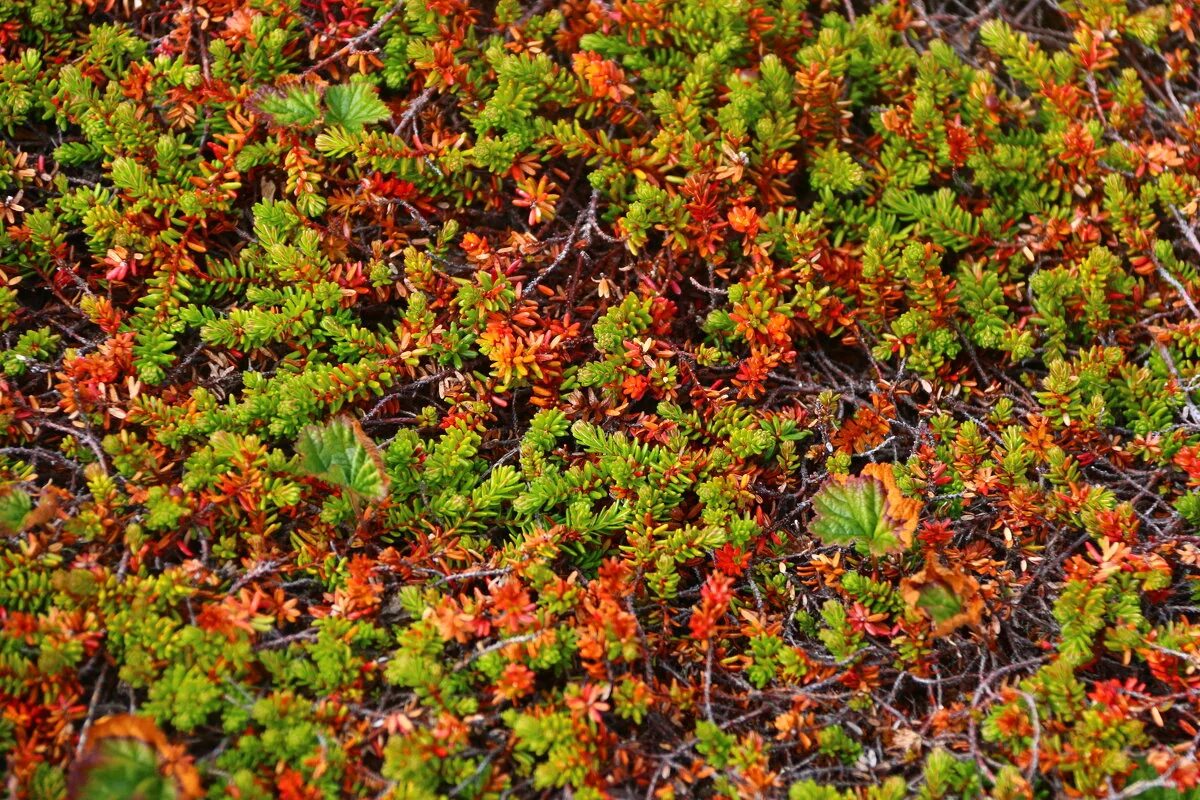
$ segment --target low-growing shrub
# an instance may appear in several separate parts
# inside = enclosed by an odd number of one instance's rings
[[[6,0],[0,15],[0,749],[12,798],[752,798],[1186,797],[1200,782],[1200,306],[1200,88],[1195,70],[1200,13],[1190,0],[1074,0],[1001,3],[759,0],[496,0]]]

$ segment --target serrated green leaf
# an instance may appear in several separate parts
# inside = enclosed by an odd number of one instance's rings
[[[327,108],[326,122],[331,125],[339,125],[350,131],[360,130],[363,126],[390,118],[391,113],[388,107],[378,98],[375,87],[365,83],[352,83],[329,87],[325,94],[325,103]]]
[[[854,478],[840,477],[831,480],[817,492],[812,502],[816,515],[808,529],[825,543],[853,547],[861,554],[879,556],[904,550],[910,544],[920,507],[916,502],[903,498],[896,487],[889,465],[873,464],[864,469],[863,475]]]
[[[363,498],[377,501],[386,498],[389,481],[384,469],[384,463],[376,445],[365,435],[357,421],[343,415],[324,425],[312,425],[302,431],[295,447],[301,459],[299,467],[301,471],[326,483],[349,491]]]
[[[890,535],[883,515],[884,491],[877,482],[860,479],[853,479],[843,484],[831,483],[821,489],[813,499],[813,507],[818,516],[810,526],[810,531],[818,536],[824,543],[848,546],[853,545],[864,552],[887,552],[899,544],[894,535]]]
[[[261,98],[258,102],[259,109],[273,118],[274,123],[282,127],[309,127],[321,119],[320,102],[320,95],[316,87],[310,86],[292,87],[286,94],[269,94]]]

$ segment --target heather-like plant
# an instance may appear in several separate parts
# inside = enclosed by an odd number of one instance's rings
[[[0,746],[13,797],[726,797],[871,798],[1188,796],[1200,783],[1196,746],[1200,506],[1200,273],[1196,10],[1185,0],[995,4],[660,0],[471,3],[467,0],[60,0],[10,0],[0,10]]]

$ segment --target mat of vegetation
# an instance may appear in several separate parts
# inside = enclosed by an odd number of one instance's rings
[[[5,0],[0,3],[0,750],[8,798],[61,798],[757,798],[1183,797],[1200,783],[1200,51],[1200,7],[1191,0],[805,2],[793,0],[169,0]]]

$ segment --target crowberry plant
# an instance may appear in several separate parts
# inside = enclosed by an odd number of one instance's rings
[[[119,798],[757,798],[1185,797],[1200,790],[1200,78],[1200,12],[1191,0],[1032,0],[1023,4],[769,0],[8,0],[0,4],[0,742],[8,795],[39,800]]]

